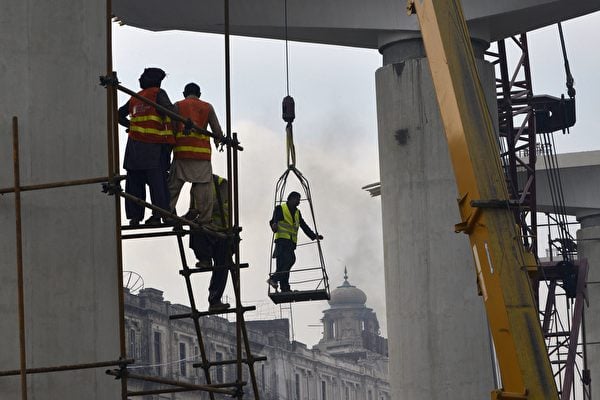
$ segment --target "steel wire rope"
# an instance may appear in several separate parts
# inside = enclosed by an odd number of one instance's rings
[[[295,148],[293,140],[293,133],[292,122],[294,118],[293,103],[293,99],[290,95],[289,59],[288,21],[288,15],[287,0],[284,0],[284,28],[285,50],[285,60],[286,82],[286,96],[284,99],[284,114],[287,112],[286,107],[286,101],[288,102],[287,107],[292,107],[292,114],[289,120],[284,117],[287,123],[286,126],[286,135],[287,163],[289,165],[295,166],[296,160]]]
[[[284,0],[284,25],[285,33],[284,31],[285,37],[285,54],[286,76],[286,88],[287,96],[291,95],[290,94],[289,85],[289,61],[288,38],[288,19],[287,4],[287,0]]]
[[[177,360],[161,363],[152,364],[127,366],[127,370],[134,369],[150,368],[159,367],[173,365],[178,363],[192,361],[198,361],[198,356],[194,355],[190,355],[189,357],[182,358]]]
[[[558,233],[561,245],[561,256],[564,261],[572,261],[569,253],[563,248],[568,240],[574,240],[568,229],[568,225],[566,219],[566,210],[564,197],[564,193],[562,189],[562,181],[558,164],[555,147],[554,136],[547,133],[542,134],[543,144],[547,150],[547,153],[544,157],[544,164],[546,169],[550,195],[551,195],[552,206],[557,224]],[[550,245],[552,249],[552,243]]]
[[[294,174],[298,180],[303,190],[308,202],[314,230],[317,236],[316,240],[317,244],[319,260],[321,267],[322,275],[322,279],[314,279],[325,283],[324,288],[329,296],[327,272],[326,274],[324,259],[320,242],[312,201],[312,197],[308,181],[296,167],[296,156],[295,147],[293,139],[293,130],[292,123],[295,118],[294,101],[290,95],[289,58],[288,17],[288,9],[287,0],[284,0],[284,25],[285,47],[286,90],[286,95],[282,104],[283,118],[286,123],[286,146],[287,168],[285,172],[281,175],[276,185],[274,204],[277,205],[284,203],[284,196],[287,185],[287,181],[290,171]],[[269,281],[277,272],[273,273],[273,257],[275,234],[273,233],[271,243],[270,252]],[[271,295],[271,287],[269,284],[268,294]]]
[[[557,22],[558,27],[560,40],[565,69],[567,91],[568,95],[572,98],[576,95],[576,91],[574,87],[574,79],[571,73],[570,67],[567,54],[566,49],[565,41],[561,22]]]

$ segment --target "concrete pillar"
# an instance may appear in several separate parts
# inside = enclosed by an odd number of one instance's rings
[[[21,185],[26,185],[107,176],[106,116],[106,92],[98,83],[98,77],[106,71],[106,46],[105,3],[73,0],[42,1],[24,0],[4,2],[0,16],[0,111],[0,188],[13,187],[11,117],[18,116],[20,128]],[[101,193],[100,184],[22,193],[22,213],[27,367],[32,368],[113,360],[119,358],[116,258],[114,228],[114,200]],[[0,370],[19,369],[19,351],[14,194],[0,196],[0,333]],[[120,397],[120,384],[99,368],[79,371],[28,375],[28,399],[115,399]],[[0,379],[0,399],[21,399],[19,376]]]
[[[417,38],[396,42],[381,48],[384,66],[376,71],[377,103],[386,289],[392,400],[437,400],[452,398],[478,399],[489,398],[493,383],[487,324],[482,300],[477,294],[476,277],[467,236],[454,233],[453,227],[459,220],[456,185],[429,68],[421,40]],[[484,86],[495,105],[493,68],[480,58],[478,62],[484,77]]]
[[[596,212],[592,213],[580,214],[576,217],[580,223],[580,228],[577,232],[578,254],[579,258],[587,258],[589,268],[587,281],[588,283],[587,287],[589,299],[589,307],[584,308],[585,318],[585,328],[587,345],[587,353],[588,367],[591,373],[591,393],[596,394],[600,393],[600,319],[597,317],[600,313],[600,213]]]

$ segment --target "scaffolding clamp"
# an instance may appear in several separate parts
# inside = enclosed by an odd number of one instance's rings
[[[107,75],[103,76],[99,76],[100,84],[102,86],[106,88],[108,86],[116,86],[120,84],[116,76],[110,76]]]
[[[109,195],[113,195],[122,192],[122,189],[120,185],[120,181],[126,179],[126,175],[114,175],[113,177],[108,179],[108,182],[102,183],[102,191],[103,193],[107,193]]]

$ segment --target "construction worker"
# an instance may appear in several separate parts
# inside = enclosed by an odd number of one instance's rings
[[[279,286],[282,292],[290,292],[289,276],[289,272],[296,261],[295,250],[297,244],[298,228],[302,228],[303,232],[312,240],[318,239],[322,240],[324,236],[314,233],[304,221],[298,208],[301,197],[300,193],[294,191],[289,194],[286,202],[280,205],[275,207],[272,218],[269,222],[271,228],[275,235],[275,247],[273,258],[276,258],[276,271],[266,282],[276,290]]]
[[[214,261],[214,267],[221,267],[213,270],[209,286],[209,311],[222,311],[228,309],[230,305],[221,300],[227,281],[228,269],[224,267],[232,264],[232,256],[234,248],[231,238],[220,238],[202,231],[197,231],[190,234],[190,241],[189,245],[193,250],[198,260],[196,267],[201,268],[207,268],[213,266]],[[212,175],[212,184],[211,195],[213,199],[212,225],[214,229],[223,231],[227,229],[229,220],[228,215],[228,189],[227,180],[217,175]],[[192,198],[191,209],[195,206]]]
[[[174,157],[169,176],[170,208],[174,213],[181,189],[185,182],[192,182],[191,194],[195,208],[191,209],[184,217],[199,224],[206,224],[210,223],[213,205],[213,198],[211,190],[211,177],[212,177],[210,136],[192,131],[186,131],[185,124],[179,123],[176,135],[176,141],[174,149]],[[183,94],[184,99],[176,103],[179,114],[204,130],[210,124],[211,131],[222,138],[222,132],[215,112],[212,105],[199,99],[201,94],[200,87],[194,83],[190,83],[185,86]],[[214,145],[218,145],[217,138]]]
[[[124,162],[124,167],[127,171],[126,184],[126,192],[145,201],[146,193],[145,184],[149,187],[152,204],[169,211],[169,195],[167,183],[167,177],[170,161],[170,153],[175,140],[172,130],[170,119],[154,107],[136,98],[132,97],[119,110],[119,123],[128,128],[128,139],[125,151]],[[141,90],[138,94],[174,112],[175,108],[170,101],[166,92],[159,87],[166,74],[161,68],[146,68],[139,79]],[[137,226],[144,217],[145,208],[126,198],[125,203],[126,215],[131,226]],[[161,221],[160,214],[153,210],[153,215],[145,221],[145,225],[159,225]]]

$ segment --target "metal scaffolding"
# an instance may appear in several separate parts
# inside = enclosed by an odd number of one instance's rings
[[[121,400],[144,395],[193,391],[207,392],[212,400],[215,394],[223,394],[242,399],[244,394],[243,364],[247,364],[255,400],[260,398],[254,368],[254,362],[263,361],[267,358],[252,356],[243,313],[255,308],[242,306],[240,294],[240,269],[249,265],[240,263],[239,248],[239,233],[238,152],[243,150],[237,139],[237,134],[231,132],[230,72],[229,35],[229,0],[224,0],[225,33],[226,117],[226,135],[221,140],[227,147],[228,210],[230,217],[227,228],[224,232],[214,232],[191,221],[186,220],[122,191],[120,185],[123,176],[119,175],[119,142],[117,100],[117,89],[156,107],[160,107],[119,84],[112,63],[112,29],[111,0],[106,0],[106,74],[100,81],[107,89],[106,103],[107,143],[107,176],[76,180],[21,186],[20,181],[18,118],[12,117],[14,183],[13,187],[0,189],[0,194],[15,193],[16,249],[20,358],[20,364],[17,370],[0,371],[0,377],[20,375],[21,400],[27,400],[27,375],[94,368],[119,367],[105,372],[120,379]],[[119,331],[119,349],[120,355],[118,360],[36,368],[27,368],[26,361],[23,270],[20,193],[26,191],[94,184],[102,183],[104,192],[114,196],[117,282]],[[196,368],[203,368],[206,383],[201,385],[132,373],[127,367],[136,360],[126,358],[122,252],[122,240],[160,236],[176,236],[183,268],[179,273],[184,277],[192,311],[188,314],[172,315],[170,319],[192,318],[201,354],[201,363],[192,364]],[[201,312],[197,309],[190,278],[193,273],[208,272],[221,268],[230,272],[236,299],[235,307],[227,310]],[[236,358],[232,360],[210,361],[206,353],[199,321],[202,316],[235,312],[236,320]],[[201,232],[230,240],[233,245],[232,264],[201,269],[188,267],[183,244],[183,237],[194,232]],[[121,223],[121,198],[125,198],[151,209],[176,222],[176,229],[159,232],[123,234]],[[235,382],[215,384],[211,382],[210,367],[235,364],[237,368],[237,376]],[[132,391],[127,388],[129,379],[151,382],[157,385],[156,390]],[[163,110],[176,120],[183,121],[182,116]],[[214,137],[210,132],[194,126],[195,130]]]

